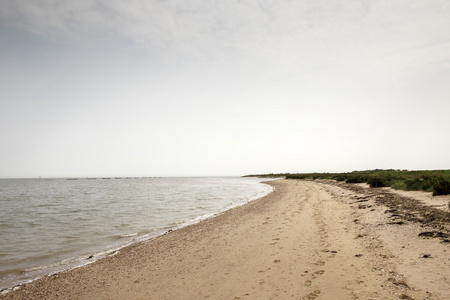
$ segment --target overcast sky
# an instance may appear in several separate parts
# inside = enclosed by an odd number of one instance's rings
[[[0,177],[169,176],[206,176],[288,172],[340,172],[378,168],[421,169],[450,169],[450,2],[446,0],[359,0],[259,0],[190,0],[83,0],[71,1],[49,0],[0,0]]]

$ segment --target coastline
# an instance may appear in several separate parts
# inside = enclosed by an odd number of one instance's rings
[[[450,279],[447,275],[450,262],[450,245],[441,238],[423,238],[419,233],[437,231],[446,234],[448,227],[447,222],[436,228],[431,224],[420,223],[404,218],[402,225],[394,222],[387,210],[393,209],[378,201],[382,198],[376,189],[359,188],[353,190],[333,182],[288,180],[266,182],[275,188],[271,194],[192,225],[172,231],[161,236],[123,248],[116,254],[81,267],[42,278],[4,295],[0,299],[86,299],[94,297],[100,299],[143,299],[147,298],[176,299],[220,298],[249,299],[281,298],[328,299],[373,298],[377,299],[412,298],[443,299],[450,298]],[[396,221],[403,215],[396,212]]]
[[[65,179],[53,181],[49,184],[36,180],[27,180],[25,188],[20,180],[1,181],[2,197],[10,201],[2,201],[1,221],[3,230],[0,260],[0,294],[5,293],[10,289],[46,276],[89,264],[129,245],[154,238],[170,230],[175,230],[217,215],[233,207],[239,206],[259,198],[271,192],[272,188],[268,185],[260,183],[260,179],[242,179],[238,177],[217,177],[213,178],[177,178],[118,180],[111,181],[99,180],[93,183],[83,179],[78,180],[74,183]],[[25,190],[25,195],[18,196],[21,190]],[[70,189],[77,192],[64,194]]]

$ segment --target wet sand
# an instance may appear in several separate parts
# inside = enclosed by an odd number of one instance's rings
[[[450,299],[450,244],[448,240],[448,211],[439,210],[444,214],[434,214],[433,208],[424,208],[423,203],[382,189],[373,189],[327,181],[277,180],[268,183],[276,188],[274,192],[267,196],[202,222],[126,248],[115,255],[80,268],[43,278],[0,297],[2,299],[252,299]]]

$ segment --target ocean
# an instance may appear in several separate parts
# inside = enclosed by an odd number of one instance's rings
[[[0,179],[0,290],[65,270],[90,263],[108,255],[113,255],[122,247],[158,236],[166,232],[192,224],[261,197],[271,192],[272,188],[268,185],[261,183],[262,179],[234,177],[190,177],[186,178],[97,178],[61,179]]]

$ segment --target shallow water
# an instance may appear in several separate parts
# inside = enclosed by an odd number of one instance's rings
[[[253,178],[227,177],[207,177],[203,178],[131,178],[71,179],[0,179],[0,290],[48,274],[89,263],[129,244],[157,236],[171,229],[183,227],[268,194],[273,189],[269,186],[260,183],[261,179]]]

